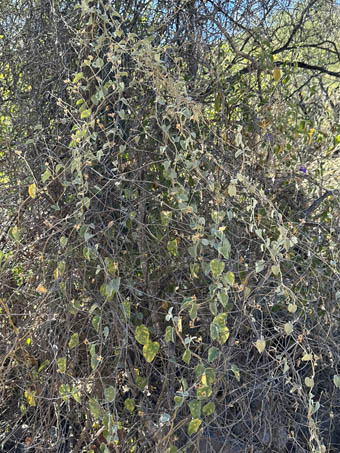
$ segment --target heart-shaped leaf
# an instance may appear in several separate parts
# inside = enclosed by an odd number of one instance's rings
[[[334,375],[333,378],[334,386],[335,384],[336,388],[340,388],[340,376],[338,375]]]
[[[314,382],[313,378],[307,377],[305,379],[305,385],[310,388],[313,388],[314,386]]]
[[[220,353],[219,349],[215,347],[211,347],[208,352],[208,360],[209,362],[213,362],[215,360],[219,357]]]
[[[105,388],[104,392],[105,398],[107,402],[113,402],[115,398],[116,394],[116,391],[114,387],[112,386],[108,386],[110,387]]]
[[[143,324],[142,324],[138,326],[137,325],[135,332],[135,337],[138,342],[143,345],[146,345],[149,341],[149,331],[147,327]]]
[[[266,342],[263,338],[262,336],[261,339],[258,339],[255,344],[255,345],[257,349],[260,354],[264,351],[266,346]]]
[[[225,265],[225,263],[217,259],[213,259],[210,263],[210,267],[213,277],[214,278],[218,278],[222,273],[224,269]]]
[[[188,427],[188,434],[191,435],[197,432],[202,422],[202,420],[198,418],[191,420]]]
[[[133,411],[135,408],[136,404],[134,399],[129,398],[125,400],[124,405],[126,409],[130,412],[134,412]]]
[[[189,403],[189,405],[190,411],[193,418],[199,418],[201,414],[201,401],[197,400],[194,400]]]
[[[215,404],[214,402],[210,402],[203,406],[202,411],[205,416],[208,416],[213,414],[215,410]]]
[[[158,342],[154,342],[150,341],[144,345],[143,348],[143,354],[147,362],[152,362],[159,350],[160,346]]]

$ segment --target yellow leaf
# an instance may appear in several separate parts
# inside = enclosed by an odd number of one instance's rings
[[[35,198],[36,196],[36,186],[34,182],[33,184],[29,185],[28,192],[31,198]]]
[[[309,140],[308,144],[310,145],[312,143],[312,139],[314,134],[316,131],[313,127],[310,131],[309,136]]]
[[[37,292],[41,294],[46,294],[47,292],[46,286],[45,288],[42,284],[39,284],[37,288],[36,289]]]
[[[260,354],[264,351],[266,346],[266,342],[263,338],[262,336],[261,339],[258,339],[255,344],[255,345],[257,349]]]
[[[25,397],[27,401],[30,406],[35,406],[35,391],[26,390],[24,394]]]
[[[281,72],[279,67],[275,67],[274,71],[273,72],[273,77],[276,82],[278,82],[280,80],[281,76]]]

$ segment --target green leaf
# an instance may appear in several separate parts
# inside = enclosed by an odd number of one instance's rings
[[[183,361],[187,364],[189,364],[191,359],[191,353],[190,349],[186,349],[186,350],[183,355],[182,358]]]
[[[66,237],[65,236],[61,236],[60,240],[59,241],[61,247],[64,248],[66,247],[68,241]]]
[[[70,387],[68,384],[61,384],[59,388],[59,391],[62,396],[63,396],[63,400],[66,401],[69,399]]]
[[[77,388],[73,386],[71,392],[71,393],[73,397],[76,402],[81,403],[81,400],[80,393]]]
[[[99,330],[100,323],[101,321],[101,317],[97,315],[95,315],[92,320],[92,325],[96,331],[97,333]]]
[[[227,282],[230,286],[234,286],[235,281],[235,277],[233,272],[229,271],[228,273],[227,271],[226,278],[225,276]]]
[[[119,277],[115,279],[111,279],[106,285],[106,288],[105,288],[107,296],[109,297],[113,295],[119,290],[120,284],[120,279]]]
[[[138,342],[143,345],[146,345],[149,341],[149,332],[147,327],[143,324],[142,324],[138,326],[137,325],[135,332],[135,337]]]
[[[231,247],[229,240],[226,238],[225,238],[222,243],[218,247],[218,252],[222,254],[222,256],[226,259],[228,259],[230,255]]]
[[[273,275],[277,277],[280,273],[280,266],[278,265],[273,265],[271,268],[271,270],[273,274]]]
[[[79,337],[78,333],[74,333],[71,337],[68,346],[69,344],[69,348],[72,349],[76,347],[77,345],[78,347],[79,341]]]
[[[231,183],[230,185],[229,183],[228,189],[228,193],[231,197],[236,196],[236,188],[235,184]]]
[[[144,390],[144,389],[147,384],[147,378],[139,375],[137,376],[136,377],[136,383],[138,387],[142,390]]]
[[[293,332],[293,324],[291,322],[287,322],[286,324],[285,322],[284,329],[286,334],[289,335]]]
[[[136,404],[134,399],[129,398],[125,400],[124,405],[127,411],[128,410],[131,414],[134,411]]]
[[[225,263],[217,259],[213,259],[210,263],[210,267],[213,277],[214,278],[218,278],[222,273],[224,269],[225,265]]]
[[[205,405],[204,405],[202,409],[203,413],[205,416],[209,416],[213,414],[215,410],[215,404],[214,402],[210,402]]]
[[[202,364],[198,364],[194,369],[195,374],[198,378],[202,376],[205,372],[205,368]]]
[[[288,307],[288,311],[293,314],[297,311],[297,305],[295,304],[289,304]]]
[[[91,116],[91,110],[89,109],[85,109],[87,110],[83,110],[81,113],[81,119],[85,119]]]
[[[122,304],[123,304],[124,314],[128,320],[129,318],[130,320],[131,314],[131,305],[129,301],[128,300],[124,300]]]
[[[215,361],[218,357],[219,357],[220,353],[219,349],[215,347],[211,347],[208,352],[208,361],[211,362]]]
[[[210,336],[213,341],[216,340],[219,334],[220,329],[219,326],[212,322],[211,324],[210,322]]]
[[[237,366],[233,364],[232,363],[231,369],[237,381],[240,382],[240,372]]]
[[[177,256],[178,252],[177,243],[177,239],[175,239],[173,240],[168,242],[167,246],[168,250],[172,255]]]
[[[228,340],[230,334],[229,329],[229,328],[225,326],[221,328],[220,329],[219,334],[217,339],[218,343],[222,345],[223,344]]]
[[[75,76],[73,80],[73,83],[77,83],[79,80],[83,78],[83,72],[78,72]]]
[[[333,378],[334,386],[335,384],[336,388],[340,388],[340,376],[338,375],[334,375]]]
[[[229,300],[229,296],[226,290],[221,290],[217,295],[219,301],[220,301],[224,308],[228,305]]]
[[[144,345],[143,348],[143,354],[147,362],[152,362],[159,350],[160,346],[158,342],[154,342],[150,341]]]
[[[201,401],[197,400],[191,400],[189,404],[190,411],[193,418],[200,418],[201,414]]]
[[[195,320],[197,316],[197,313],[198,309],[197,304],[196,302],[192,302],[191,307],[191,309],[189,311],[189,315],[191,319],[191,320]]]
[[[164,226],[168,226],[168,225],[172,218],[172,211],[161,211],[161,224]]]
[[[223,312],[214,317],[213,322],[216,325],[221,328],[222,328],[226,325],[225,324],[227,317],[227,313]]]
[[[167,449],[166,453],[179,453],[179,451],[177,447],[173,446],[171,446],[171,447]]]
[[[165,335],[165,339],[166,343],[173,342],[174,342],[174,328],[171,326],[167,326],[166,329]]]
[[[58,366],[58,371],[64,373],[66,372],[67,362],[66,358],[64,357],[60,357],[62,358],[58,358],[57,362]]]
[[[255,263],[255,272],[258,273],[262,271],[265,267],[265,263],[266,264],[264,260],[261,260]]]
[[[206,384],[208,385],[212,385],[215,381],[216,377],[216,375],[215,371],[211,368],[206,368],[205,373]]]
[[[174,399],[176,408],[177,407],[181,407],[184,401],[184,397],[180,396],[175,396]]]
[[[50,362],[47,358],[40,366],[38,370],[38,373],[42,372],[49,364]]]
[[[224,211],[213,211],[211,214],[212,219],[216,224],[220,224],[223,220],[226,214]]]
[[[197,255],[197,250],[198,244],[196,244],[194,245],[189,247],[188,250],[189,253],[192,258],[196,259]]]
[[[211,300],[209,304],[209,308],[211,313],[215,316],[217,313],[217,306],[215,300]]]
[[[198,418],[190,421],[188,428],[188,434],[191,435],[197,432],[202,422],[202,420]]]
[[[102,415],[103,412],[101,407],[99,403],[96,399],[92,398],[93,399],[89,399],[89,405],[91,414],[95,419],[99,419]]]
[[[215,112],[218,113],[221,111],[222,105],[222,97],[221,93],[218,93],[215,99]]]
[[[113,402],[115,400],[116,392],[115,388],[112,386],[108,386],[110,387],[105,388],[104,393],[105,398],[107,402]]]
[[[18,241],[20,238],[20,233],[17,225],[13,226],[15,227],[10,228],[9,233],[10,238],[16,241]]]
[[[52,175],[49,169],[46,169],[44,173],[41,176],[42,182],[45,183]]]
[[[202,400],[206,399],[210,397],[212,393],[212,387],[208,385],[203,385],[198,387],[197,388],[196,392],[197,398],[198,400]]]

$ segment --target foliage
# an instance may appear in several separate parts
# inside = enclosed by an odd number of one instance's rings
[[[26,445],[43,451],[202,451],[210,446],[215,451],[324,451],[337,446],[339,390],[338,312],[339,304],[339,203],[337,155],[340,141],[337,94],[338,82],[338,6],[321,0],[290,4],[251,2],[240,4],[192,0],[173,2],[68,1],[40,2],[2,4],[0,92],[2,105],[0,133],[2,167],[0,178],[2,198],[0,252],[2,357],[1,364],[3,451]]]

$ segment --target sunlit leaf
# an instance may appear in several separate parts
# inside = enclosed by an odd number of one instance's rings
[[[278,82],[280,80],[281,76],[281,72],[279,67],[277,65],[274,69],[273,73],[273,77],[274,81]]]
[[[178,252],[177,243],[177,239],[175,239],[171,241],[168,241],[168,246],[167,244],[168,250],[172,255],[177,256]]]
[[[72,349],[76,347],[77,345],[78,347],[79,341],[79,337],[78,333],[74,333],[71,337],[69,343],[69,348]]]
[[[257,349],[260,354],[264,351],[266,346],[266,342],[263,338],[262,336],[261,338],[256,341],[255,345]]]
[[[334,375],[333,378],[334,386],[335,384],[336,388],[340,388],[340,376],[338,375]]]
[[[202,420],[197,418],[190,421],[188,428],[188,434],[191,435],[197,432],[202,422]]]
[[[210,261],[210,267],[213,277],[214,278],[218,278],[222,273],[224,269],[225,265],[225,263],[224,262],[217,259],[212,259],[214,260]]]
[[[34,407],[36,405],[35,401],[35,397],[36,391],[34,391],[26,390],[24,394],[25,397],[29,405],[30,406]]]
[[[159,350],[160,346],[158,342],[154,342],[150,341],[143,346],[143,354],[147,362],[152,362]]]
[[[146,345],[149,341],[149,331],[147,327],[143,324],[142,324],[138,326],[137,325],[135,332],[135,337],[138,342],[143,345]]]
[[[36,196],[36,184],[34,183],[32,184],[30,184],[28,188],[28,192],[30,197],[34,199]]]
[[[57,359],[58,369],[59,372],[65,373],[66,371],[67,361],[65,357],[62,357]]]
[[[305,379],[305,385],[310,388],[313,388],[314,386],[314,382],[313,378],[307,377]]]

